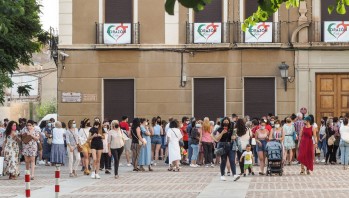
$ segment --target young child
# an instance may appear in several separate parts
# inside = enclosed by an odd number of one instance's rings
[[[241,157],[240,161],[242,162],[244,159],[244,178],[246,175],[246,170],[249,169],[251,170],[252,174],[253,175],[254,175],[253,168],[253,160],[254,162],[253,152],[251,150],[251,145],[248,144],[246,147],[246,152],[245,150]]]

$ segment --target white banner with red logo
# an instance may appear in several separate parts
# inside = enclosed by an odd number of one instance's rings
[[[221,43],[222,41],[221,36],[221,31],[222,27],[221,23],[194,23],[194,43]]]
[[[131,23],[115,23],[113,24],[104,24],[104,34],[103,36],[105,45],[106,44],[130,44],[131,42]]]
[[[245,30],[245,42],[272,42],[273,34],[273,23],[271,22],[260,22],[253,26],[251,26]]]
[[[325,21],[324,24],[324,41],[327,42],[349,42],[349,34],[348,29],[349,25],[349,21]]]

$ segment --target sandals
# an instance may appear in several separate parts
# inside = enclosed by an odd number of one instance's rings
[[[308,170],[306,171],[307,175],[310,175],[310,171]]]
[[[300,174],[301,175],[305,175],[305,170],[306,169],[302,168]]]
[[[180,168],[178,167],[174,169],[173,168],[173,172],[180,172]]]
[[[259,175],[266,175],[262,172],[259,172]]]

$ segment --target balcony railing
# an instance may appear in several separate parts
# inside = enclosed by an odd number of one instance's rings
[[[125,44],[140,44],[140,24],[138,23],[107,23],[109,24],[103,23],[96,23],[96,44],[108,44],[112,45]]]

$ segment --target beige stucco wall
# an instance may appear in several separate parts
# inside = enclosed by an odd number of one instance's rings
[[[277,87],[276,93],[277,97],[276,109],[281,118],[294,112],[295,99],[294,84],[289,84],[288,91],[284,91],[283,84],[277,66],[283,61],[290,65],[290,75],[293,75],[294,52],[282,50],[238,50],[203,52],[195,52],[194,55],[184,54],[184,72],[188,79],[186,87],[182,88],[179,85],[181,64],[180,53],[160,51],[133,51],[111,50],[109,51],[66,51],[71,55],[66,61],[66,69],[59,71],[60,77],[58,85],[59,98],[58,102],[58,113],[61,120],[66,121],[73,118],[79,120],[85,117],[102,117],[102,82],[103,78],[130,78],[135,79],[135,115],[150,118],[157,115],[164,117],[172,116],[179,118],[185,115],[192,115],[192,83],[194,77],[224,77],[226,81],[226,111],[227,115],[235,113],[243,116],[243,77],[276,77]],[[85,94],[97,94],[97,101],[80,103],[61,103],[61,92],[79,92]]]

